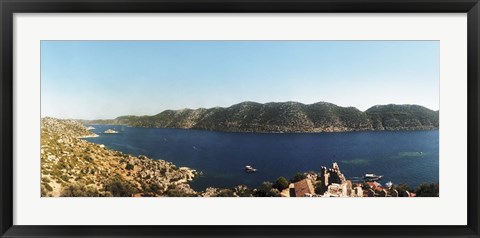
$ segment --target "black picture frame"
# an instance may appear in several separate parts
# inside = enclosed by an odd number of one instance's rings
[[[226,236],[246,237],[285,236],[289,237],[304,236],[355,237],[390,236],[405,237],[410,236],[479,237],[479,162],[479,93],[479,35],[480,5],[478,0],[307,0],[145,0],[141,1],[127,0],[0,0],[1,14],[1,46],[0,70],[1,74],[0,135],[0,203],[0,233],[1,237],[120,237],[128,236],[137,237],[197,237]],[[468,150],[468,224],[464,226],[25,226],[13,225],[13,136],[13,65],[13,13],[90,13],[127,13],[131,12],[148,13],[175,13],[192,12],[213,13],[282,13],[286,12],[305,13],[336,13],[446,13],[459,12],[468,13]]]

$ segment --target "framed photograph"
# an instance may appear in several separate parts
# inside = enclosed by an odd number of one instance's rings
[[[479,1],[322,1],[163,1],[27,1],[1,1],[1,98],[1,237],[67,237],[156,236],[160,237],[235,236],[326,236],[330,237],[415,236],[479,237],[478,117]]]

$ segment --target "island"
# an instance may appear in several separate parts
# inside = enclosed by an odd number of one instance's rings
[[[108,129],[103,132],[106,134],[115,134],[119,133],[119,132],[112,129]]]

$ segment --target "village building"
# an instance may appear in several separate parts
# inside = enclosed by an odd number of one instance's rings
[[[304,179],[294,183],[295,197],[309,197],[314,195],[315,194],[314,189],[314,187],[311,180],[309,179]]]
[[[398,191],[397,190],[393,188],[393,184],[390,182],[387,183],[387,187],[383,187],[380,183],[374,181],[370,181],[365,183],[371,188],[365,193],[364,191],[364,195],[366,197],[398,197],[399,195]]]
[[[289,187],[281,191],[281,196],[284,197],[310,197],[315,196],[315,190],[311,179],[304,179],[294,183],[290,183]]]
[[[363,197],[363,190],[361,186],[357,186],[353,188],[352,191],[351,197]]]

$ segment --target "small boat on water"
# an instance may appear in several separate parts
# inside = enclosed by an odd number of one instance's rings
[[[365,176],[363,177],[365,181],[376,181],[380,180],[383,176],[382,175],[370,174],[365,174]]]
[[[252,173],[257,171],[258,170],[249,165],[248,165],[246,166],[245,167],[245,171],[248,173]]]

